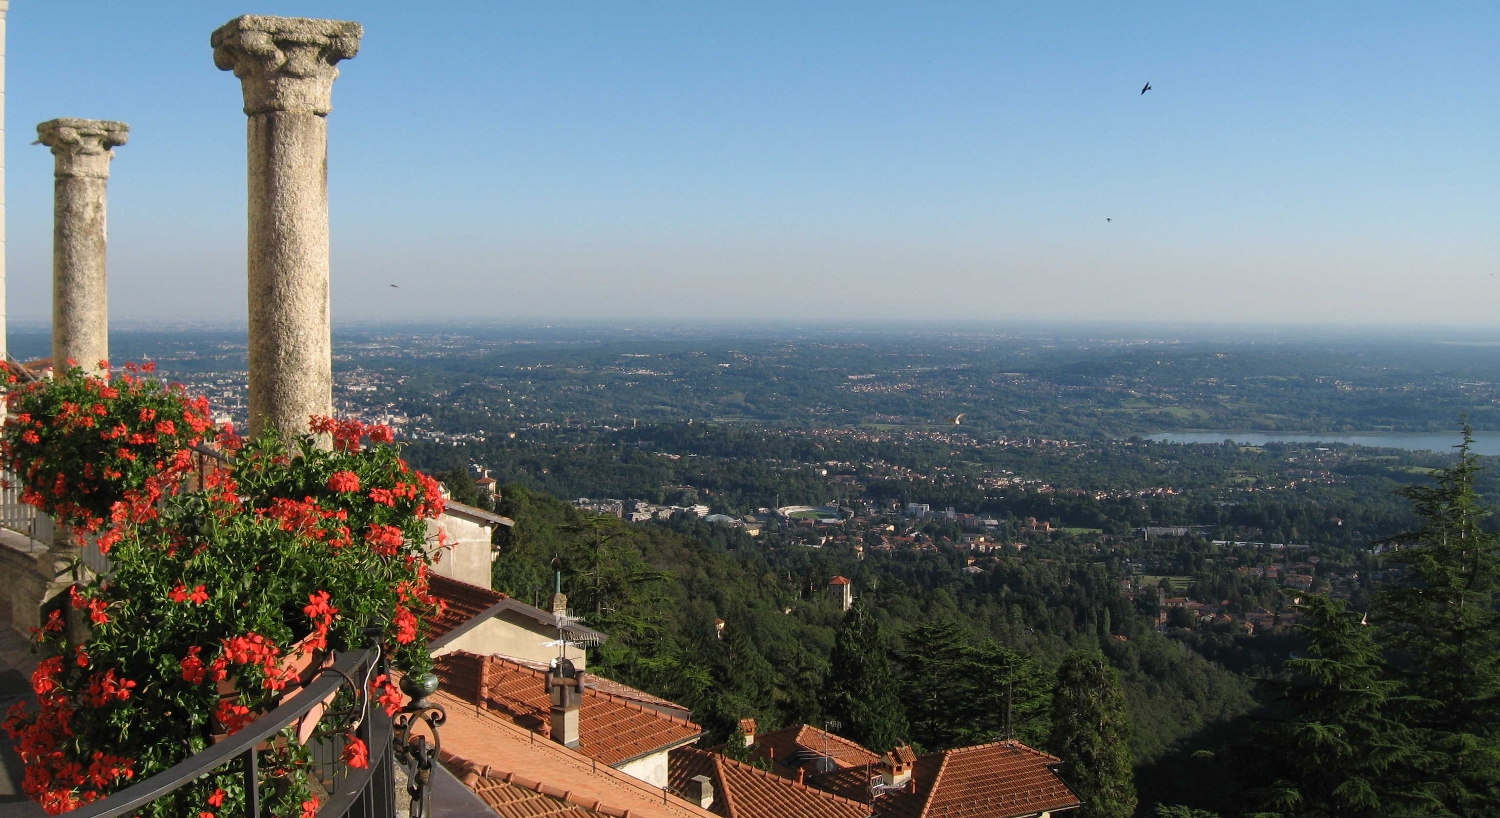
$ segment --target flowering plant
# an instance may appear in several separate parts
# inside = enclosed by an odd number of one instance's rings
[[[32,676],[40,711],[14,707],[5,723],[27,767],[23,788],[50,813],[65,812],[165,769],[249,724],[300,682],[293,660],[320,651],[365,647],[367,625],[379,625],[381,647],[408,673],[431,668],[419,622],[439,609],[427,586],[431,550],[425,521],[443,509],[436,483],[405,465],[386,427],[317,418],[314,431],[332,435],[333,450],[318,447],[316,437],[267,434],[246,444],[226,429],[217,436],[220,448],[235,455],[229,468],[207,473],[202,486],[190,487],[179,472],[170,485],[150,478],[127,486],[123,476],[95,490],[119,494],[98,527],[98,545],[113,563],[110,574],[73,587],[70,607],[92,627],[87,642],[70,641],[63,617],[55,611],[36,636],[56,651]],[[289,728],[261,754],[262,800],[273,815],[308,815],[319,806],[310,781],[311,754]],[[147,806],[142,816],[239,814],[246,796],[239,765],[229,765]],[[392,714],[402,701],[390,680],[381,675],[367,692]],[[344,763],[367,767],[369,749],[353,735],[342,737]],[[63,450],[75,445],[62,438],[87,431],[42,417]],[[58,498],[81,505],[74,482]],[[18,424],[6,430],[6,441],[34,426]],[[61,456],[42,451],[37,458],[61,463]]]
[[[148,376],[155,366],[126,364],[120,374],[91,375],[74,365],[56,372],[54,380],[21,383],[8,364],[0,361],[0,372],[12,386],[5,399],[8,411],[0,457],[7,469],[25,480],[23,501],[42,509],[59,522],[85,532],[100,530],[115,503],[123,499],[125,492],[172,485],[191,467],[188,447],[198,444],[211,426],[207,400],[187,397],[180,386],[168,387]]]

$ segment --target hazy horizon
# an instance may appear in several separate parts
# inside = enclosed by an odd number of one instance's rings
[[[128,121],[132,141],[117,150],[110,187],[110,303],[113,322],[244,321],[245,147],[239,81],[212,66],[209,32],[243,12],[356,19],[365,25],[363,48],[335,83],[329,145],[334,322],[692,322],[942,322],[1047,320],[1100,323],[1486,333],[1500,304],[1496,134],[1499,7],[1482,3],[1210,6],[1198,5],[777,4],[739,8],[660,3],[637,7],[446,2],[414,11],[410,3],[340,0],[56,4],[19,0],[8,13],[7,112],[8,312],[17,329],[50,316],[52,157],[33,141],[35,123],[63,115]]]

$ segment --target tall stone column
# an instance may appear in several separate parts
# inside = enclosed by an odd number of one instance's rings
[[[68,359],[89,371],[96,371],[100,362],[108,359],[108,325],[106,263],[107,222],[106,217],[106,189],[114,147],[126,143],[129,127],[122,122],[61,118],[38,124],[38,141],[50,148],[55,158],[53,278],[53,330],[52,349],[54,368],[61,368]]]
[[[5,224],[4,185],[5,178],[4,170],[5,56],[6,28],[9,0],[0,0],[0,360],[5,360],[8,353],[7,337],[6,278],[5,249],[6,245]],[[4,406],[0,403],[0,417],[4,417]]]
[[[248,124],[249,427],[252,436],[268,426],[286,432],[307,432],[311,415],[332,415],[331,336],[329,306],[329,239],[327,189],[327,115],[331,110],[331,92],[339,61],[356,56],[363,28],[355,22],[247,15],[227,23],[212,34],[215,64],[222,70],[232,70],[241,81]]]

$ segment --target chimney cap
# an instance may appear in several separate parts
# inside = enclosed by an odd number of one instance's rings
[[[739,720],[739,729],[746,734],[752,734],[756,731],[757,723],[754,718],[744,718]]]

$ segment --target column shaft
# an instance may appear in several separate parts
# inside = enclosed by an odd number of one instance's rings
[[[248,190],[249,406],[251,434],[258,434],[265,423],[282,430],[306,431],[311,415],[332,415],[331,334],[329,292],[329,238],[326,167],[326,119],[313,113],[273,112],[250,115],[248,123]]]
[[[107,184],[114,147],[125,143],[129,129],[124,123],[76,119],[56,119],[38,125],[39,142],[50,147],[55,158],[53,293],[53,329],[52,350],[54,367],[61,368],[70,360],[87,370],[97,371],[101,362],[108,360],[108,324],[106,258],[107,232]]]

